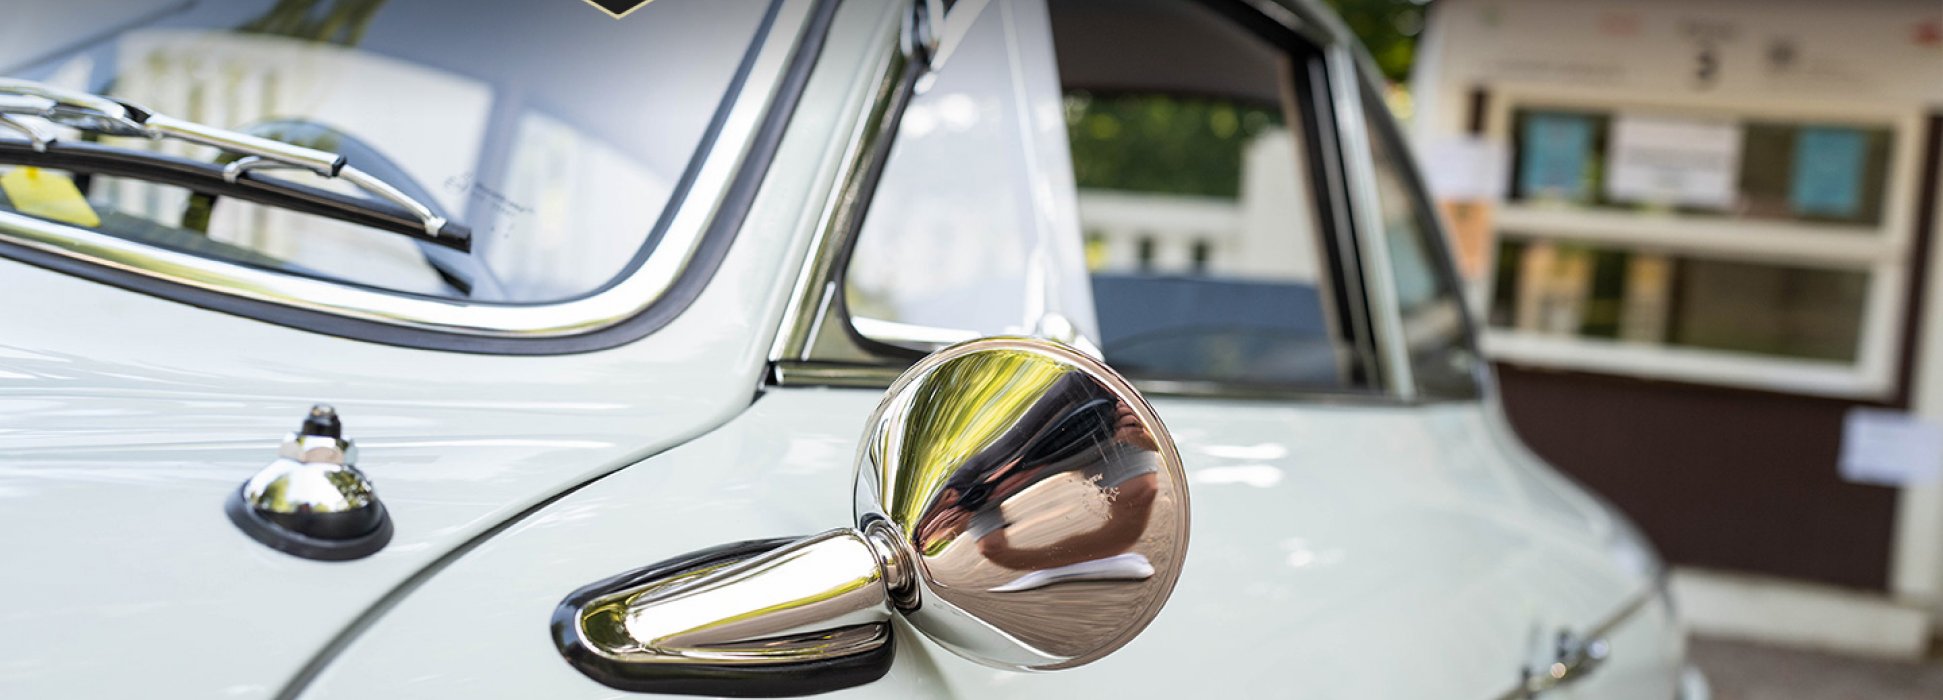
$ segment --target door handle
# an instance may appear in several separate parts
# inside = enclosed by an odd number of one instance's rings
[[[1549,691],[1581,680],[1599,668],[1610,657],[1610,645],[1603,636],[1595,636],[1585,639],[1568,631],[1561,630],[1557,638],[1557,651],[1555,660],[1542,668],[1527,671],[1522,686],[1508,697],[1521,700],[1540,697]]]

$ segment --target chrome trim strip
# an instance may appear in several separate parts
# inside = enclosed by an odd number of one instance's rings
[[[82,262],[104,266],[150,278],[242,298],[384,324],[471,336],[507,338],[542,338],[588,333],[621,323],[647,309],[671,287],[694,254],[750,150],[763,119],[770,110],[817,3],[780,2],[767,39],[756,54],[741,92],[735,96],[712,148],[704,156],[687,197],[677,203],[660,242],[635,269],[590,295],[559,302],[535,304],[498,304],[410,295],[281,273],[149,246],[105,234],[0,211],[0,241]]]
[[[886,389],[903,371],[903,367],[891,365],[863,365],[794,361],[778,361],[773,364],[771,382],[783,386],[806,385],[847,388]]]
[[[908,37],[914,30],[915,6],[899,2],[902,11],[889,13],[877,33],[889,38],[879,50],[883,54],[880,67],[870,75],[869,99],[860,106],[860,115],[848,135],[837,179],[821,210],[808,257],[793,287],[789,304],[769,356],[772,363],[805,362],[812,360],[870,360],[872,355],[854,348],[835,348],[820,339],[834,331],[849,337],[841,280],[841,270],[860,225],[905,106],[914,90],[918,70],[908,52]],[[892,377],[903,368],[891,368]],[[780,380],[780,367],[773,378]]]
[[[1326,63],[1330,79],[1330,89],[1336,112],[1338,145],[1349,190],[1352,224],[1362,261],[1363,292],[1367,302],[1380,362],[1378,369],[1385,389],[1406,402],[1416,399],[1416,391],[1385,235],[1367,118],[1364,113],[1362,84],[1352,47],[1338,43],[1325,49]]]
[[[1281,401],[1298,400],[1312,404],[1343,406],[1394,406],[1398,403],[1393,395],[1377,392],[1310,390],[1272,387],[1253,388],[1214,382],[1191,382],[1168,380],[1146,380],[1129,378],[1130,382],[1145,396],[1183,400],[1228,401]],[[769,383],[779,386],[816,386],[837,388],[886,389],[904,369],[898,365],[783,360],[772,363]]]

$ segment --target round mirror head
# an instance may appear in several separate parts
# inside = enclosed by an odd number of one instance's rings
[[[897,541],[886,555],[897,605],[918,630],[968,658],[1002,668],[1059,669],[1091,662],[1121,647],[1146,627],[1167,600],[1182,566],[1189,533],[1189,503],[1180,459],[1169,433],[1133,386],[1100,362],[1062,344],[1027,338],[988,338],[949,347],[918,362],[892,385],[871,420],[860,455],[857,478],[859,527],[876,538]]]

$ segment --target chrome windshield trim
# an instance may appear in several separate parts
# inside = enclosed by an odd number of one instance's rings
[[[619,324],[649,308],[671,288],[695,253],[744,163],[789,71],[797,45],[803,41],[819,3],[779,0],[768,31],[749,63],[748,75],[722,119],[721,129],[693,173],[693,183],[684,199],[670,203],[673,210],[659,242],[637,266],[592,294],[559,302],[524,304],[492,303],[414,295],[282,273],[155,247],[106,234],[7,212],[0,212],[0,241],[54,256],[132,273],[146,278],[262,302],[394,326],[468,336],[499,338],[543,338],[584,334]]]

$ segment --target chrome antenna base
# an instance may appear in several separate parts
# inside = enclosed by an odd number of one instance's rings
[[[305,558],[334,561],[357,559],[374,553],[387,545],[393,532],[390,517],[365,475],[354,466],[357,450],[353,441],[343,438],[341,421],[332,407],[320,404],[313,407],[298,431],[286,436],[275,459],[232,494],[225,508],[231,520],[253,539],[280,551]]]

